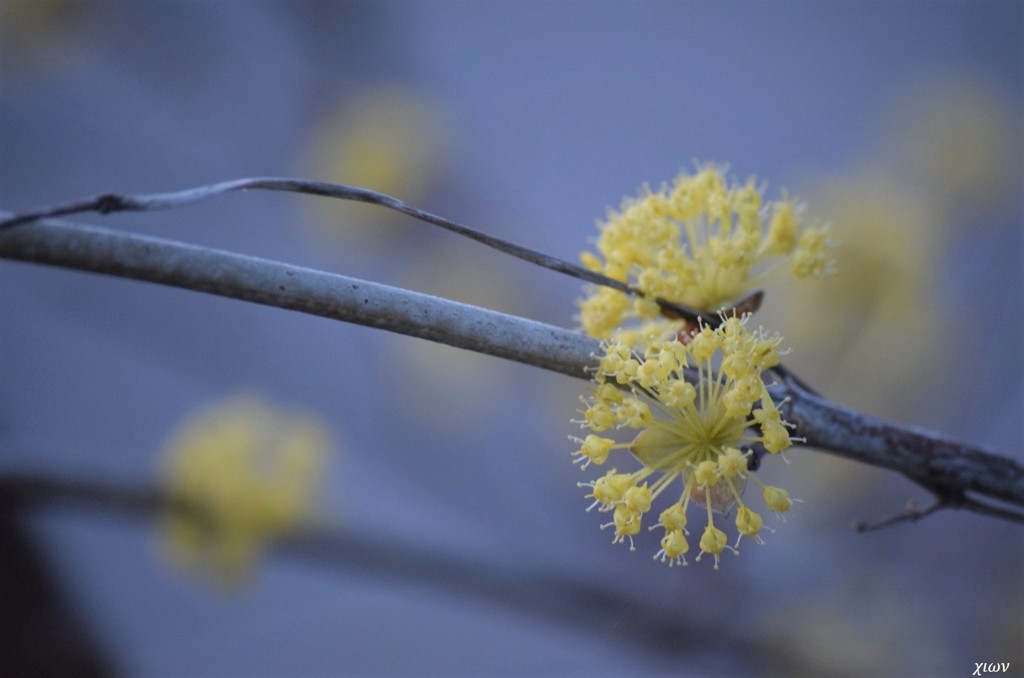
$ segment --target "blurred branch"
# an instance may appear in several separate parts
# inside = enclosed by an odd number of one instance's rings
[[[577,573],[558,575],[532,560],[529,568],[517,565],[515,559],[486,560],[475,556],[448,552],[429,544],[417,544],[346,530],[309,529],[297,532],[271,545],[274,554],[301,559],[334,570],[347,570],[377,579],[407,581],[443,589],[475,601],[488,600],[548,619],[557,619],[589,629],[615,628],[618,638],[650,646],[667,653],[682,654],[695,649],[706,651],[709,645],[725,650],[739,642],[769,655],[773,650],[752,638],[737,639],[736,631],[702,628],[686,624],[673,608],[637,609],[636,595],[628,589],[587,584]],[[23,473],[0,475],[0,511],[58,507],[95,509],[135,518],[151,519],[170,511],[185,511],[202,521],[202,509],[182,503],[158,487],[131,487],[119,484]],[[623,624],[624,610],[631,610],[631,620]]]
[[[0,257],[142,280],[283,308],[409,335],[504,358],[587,380],[595,365],[600,343],[580,333],[460,303],[379,284],[262,259],[167,240],[54,221],[45,221],[0,231]],[[779,382],[770,388],[778,403],[787,398],[786,413],[808,445],[851,460],[898,471],[942,499],[944,508],[957,508],[1024,524],[1024,513],[984,502],[982,498],[1024,507],[1024,467],[1018,462],[922,429],[885,422],[823,400],[789,372],[779,372]]]

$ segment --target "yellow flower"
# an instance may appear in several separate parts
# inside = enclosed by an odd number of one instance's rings
[[[276,411],[250,397],[240,397],[201,411],[183,423],[166,448],[165,482],[169,498],[174,504],[164,518],[163,537],[175,561],[206,572],[226,584],[237,583],[255,566],[269,541],[285,535],[312,521],[314,492],[327,457],[326,435],[321,425],[307,417]]]
[[[639,288],[646,296],[631,299],[621,292],[604,287],[592,287],[587,297],[580,302],[580,321],[586,333],[605,340],[627,319],[655,320],[661,312],[654,299],[659,297],[704,312],[713,312],[738,301],[762,282],[774,263],[789,258],[791,272],[799,277],[819,276],[831,270],[830,245],[825,229],[804,227],[799,203],[788,198],[766,203],[753,178],[743,185],[728,185],[721,169],[709,164],[693,175],[681,173],[671,185],[624,201],[619,212],[612,213],[600,229],[596,253],[586,251],[580,256],[584,267]]]
[[[614,528],[614,543],[629,541],[630,547],[654,501],[680,480],[674,502],[660,513],[658,524],[665,530],[660,549],[654,557],[670,565],[687,564],[684,555],[689,549],[686,511],[692,502],[705,507],[707,524],[699,543],[700,557],[710,553],[718,568],[719,554],[726,549],[735,551],[743,535],[762,543],[763,518],[743,502],[742,494],[748,479],[760,486],[766,506],[777,514],[789,509],[792,501],[783,489],[762,484],[748,469],[751,446],[758,445],[774,455],[790,448],[791,440],[785,422],[760,375],[778,363],[780,337],[746,329],[747,318],[727,317],[717,329],[704,326],[684,343],[677,339],[648,345],[641,355],[623,343],[608,343],[595,374],[596,384],[577,423],[593,432],[626,428],[640,430],[630,443],[591,433],[585,439],[573,438],[580,445],[573,454],[584,467],[603,464],[618,450],[628,451],[642,466],[631,474],[612,470],[596,480],[578,485],[590,489],[591,508],[613,513],[613,520],[601,528]],[[735,546],[728,546],[725,533],[715,525],[714,512],[725,514],[738,504],[735,524],[739,535]]]

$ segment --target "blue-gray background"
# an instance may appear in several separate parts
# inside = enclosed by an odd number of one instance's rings
[[[0,468],[147,485],[157,481],[162,443],[188,413],[239,392],[255,392],[276,405],[316,413],[331,429],[337,459],[328,478],[326,512],[349,529],[488,562],[573,579],[622,596],[621,612],[597,624],[578,624],[414,579],[380,579],[371,572],[272,557],[250,587],[228,597],[168,567],[158,553],[153,523],[67,509],[37,512],[30,521],[66,592],[118,670],[137,675],[862,675],[968,675],[979,661],[1024,662],[1024,549],[1020,527],[952,511],[864,536],[848,530],[851,519],[885,518],[922,493],[893,474],[797,449],[765,474],[804,500],[766,541],[712,571],[707,562],[672,571],[650,561],[655,539],[644,537],[636,554],[612,544],[581,496],[568,440],[582,382],[329,321],[177,290],[15,263],[0,266]],[[0,209],[15,211],[105,191],[155,192],[243,176],[299,174],[332,180],[317,158],[328,123],[383,86],[422,103],[432,139],[404,193],[426,208],[571,260],[594,234],[593,221],[646,182],[656,186],[696,160],[727,162],[738,179],[754,174],[808,199],[874,171],[908,181],[925,207],[938,196],[932,176],[899,143],[928,126],[919,120],[942,104],[943,83],[968,83],[1008,120],[992,150],[1018,149],[1024,84],[1024,9],[1020,2],[635,2],[2,2],[0,81]],[[926,296],[910,300],[908,314],[943,313],[933,329],[946,340],[925,365],[904,367],[923,338],[897,332],[858,357],[845,386],[831,384],[830,366],[843,359],[844,341],[791,338],[770,286],[768,316],[798,355],[819,352],[803,376],[844,401],[1024,458],[1021,178],[1015,152],[989,165],[1003,189],[935,208],[948,228],[917,249],[932,249]],[[449,236],[361,211],[324,214],[313,198],[245,193],[162,214],[80,219],[355,275],[491,306],[570,327],[580,286]],[[640,642],[628,627],[666,616],[716,642]]]

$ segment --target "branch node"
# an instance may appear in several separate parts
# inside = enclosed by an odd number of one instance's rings
[[[115,212],[128,210],[133,208],[133,205],[121,195],[113,193],[106,193],[96,197],[94,205],[95,212],[105,215]]]

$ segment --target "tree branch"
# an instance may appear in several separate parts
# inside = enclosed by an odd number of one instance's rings
[[[163,284],[296,311],[395,332],[508,359],[583,378],[592,353],[600,349],[597,341],[578,333],[505,314],[376,283],[277,262],[162,239],[82,225],[45,221],[0,233],[0,257],[70,268]]]
[[[601,630],[621,623],[624,610],[637,606],[635,596],[626,589],[626,595],[586,582],[573,573],[559,574],[533,559],[524,565],[506,557],[495,560],[469,554],[450,553],[430,543],[416,544],[350,529],[330,530],[309,525],[269,545],[275,555],[296,557],[335,571],[350,571],[374,579],[413,582],[481,600],[487,600],[548,619],[556,618],[589,630]],[[158,488],[23,473],[0,475],[0,511],[56,507],[99,510],[132,518],[151,519],[165,513],[182,512],[199,521],[208,519],[202,507],[188,504]],[[739,637],[738,632],[695,627],[660,609],[639,609],[621,633],[626,640],[671,653],[683,653],[710,645],[725,648],[751,639]]]
[[[130,195],[109,193],[0,218],[0,232],[42,219],[91,212],[102,214],[157,211],[172,209],[236,191],[257,190],[281,191],[368,203],[390,209],[472,240],[516,258],[593,284],[610,287],[632,296],[645,297],[644,291],[620,281],[546,254],[518,245],[418,208],[392,196],[363,188],[304,179],[281,177],[258,177],[239,179],[168,193]],[[694,325],[702,324],[717,327],[721,321],[717,314],[704,314],[672,301],[657,297],[654,301],[670,316],[686,320]],[[756,310],[762,300],[759,292],[744,300]]]
[[[974,492],[1024,507],[1024,467],[1013,460],[917,427],[895,424],[860,413],[830,402],[807,391],[793,379],[784,379],[779,386],[772,387],[773,395],[791,399],[786,404],[787,419],[796,425],[799,433],[807,439],[806,444],[845,458],[897,471],[933,492],[944,506],[978,510],[968,499],[967,492]],[[1018,515],[1013,520],[1024,523],[1024,516]]]
[[[587,380],[600,350],[599,342],[579,333],[517,317],[388,286],[242,255],[155,238],[54,221],[46,221],[0,231],[0,257],[149,281],[292,310],[405,334],[528,364]],[[969,492],[1024,508],[1024,467],[1018,462],[922,429],[885,422],[823,400],[790,373],[781,373],[771,392],[778,401],[787,399],[786,414],[809,445],[848,459],[900,472],[944,499],[944,507],[959,508],[1024,523],[1024,513],[984,504],[968,496]]]

